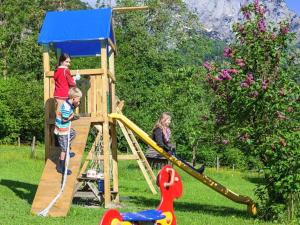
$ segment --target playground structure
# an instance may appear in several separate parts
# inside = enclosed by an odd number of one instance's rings
[[[79,72],[88,82],[87,88],[83,90],[83,96],[80,111],[85,116],[71,124],[78,134],[72,145],[72,151],[76,153],[75,157],[70,162],[70,168],[73,172],[68,178],[66,187],[61,197],[49,211],[49,216],[66,216],[71,205],[73,197],[78,187],[78,181],[86,170],[100,135],[103,142],[103,154],[99,160],[103,161],[104,175],[104,207],[113,209],[114,203],[119,204],[118,160],[136,160],[153,194],[157,193],[154,185],[156,178],[141,149],[135,136],[137,136],[164,157],[196,179],[233,201],[248,206],[248,210],[252,215],[256,215],[256,205],[249,197],[236,194],[212,179],[199,173],[192,167],[182,160],[168,154],[161,148],[142,130],[122,114],[123,102],[117,100],[115,93],[116,78],[114,68],[114,58],[117,51],[113,25],[112,9],[106,8],[104,9],[55,12],[48,12],[39,36],[39,43],[43,45],[44,85],[45,120],[45,155],[46,163],[31,209],[32,213],[37,214],[48,205],[60,189],[62,177],[55,169],[58,158],[59,151],[55,145],[53,130],[55,119],[55,104],[53,96],[54,88],[53,71],[50,67],[50,48],[58,55],[62,52],[66,52],[72,57],[84,57],[91,56],[99,58],[99,68],[91,69],[80,69]],[[116,127],[118,123],[132,151],[132,155],[117,155],[117,138]],[[99,132],[85,162],[81,165],[83,155],[90,127],[95,127]],[[119,8],[120,12],[130,10],[126,8]],[[76,74],[77,70],[71,70],[72,75]],[[137,7],[133,10],[145,9]]]
[[[178,173],[169,165],[165,165],[161,170],[158,175],[157,182],[161,192],[161,201],[157,209],[158,210],[148,210],[139,212],[131,213],[120,213],[116,210],[112,209],[107,211],[103,216],[101,221],[99,225],[113,225],[117,224],[122,225],[133,225],[144,224],[145,222],[149,222],[146,224],[169,225],[176,225],[176,218],[174,212],[174,207],[173,202],[175,198],[178,199],[182,194],[182,184],[181,179]]]
[[[66,187],[61,198],[56,203],[49,212],[49,216],[66,216],[69,209],[78,184],[77,179],[85,172],[94,149],[93,146],[82,168],[81,165],[82,157],[90,127],[96,127],[99,131],[96,140],[97,142],[102,135],[103,145],[103,150],[102,161],[104,165],[104,203],[105,207],[112,207],[112,191],[114,196],[114,201],[117,205],[119,201],[118,180],[118,160],[137,160],[138,163],[151,189],[152,193],[156,194],[155,183],[156,178],[152,171],[150,166],[145,159],[142,151],[135,138],[123,127],[121,127],[128,142],[133,152],[133,155],[121,155],[117,157],[116,121],[108,117],[109,113],[120,111],[122,107],[122,102],[117,106],[117,102],[115,94],[115,86],[114,57],[116,53],[116,47],[113,26],[112,9],[106,7],[105,9],[52,12],[47,12],[39,37],[39,43],[43,45],[44,87],[45,119],[45,153],[46,163],[32,206],[32,213],[37,214],[49,204],[59,190],[62,177],[56,171],[55,167],[57,163],[59,151],[55,145],[53,130],[54,130],[55,114],[55,101],[53,97],[54,88],[53,71],[50,67],[51,48],[58,57],[61,52],[66,52],[72,57],[84,57],[91,56],[99,58],[99,68],[91,69],[81,69],[78,71],[81,75],[88,83],[87,87],[83,92],[83,96],[79,113],[86,115],[79,120],[73,122],[72,126],[77,131],[77,136],[72,145],[72,149],[76,154],[74,158],[70,161],[70,168],[73,173],[68,177]],[[74,75],[78,72],[72,69],[70,74]],[[126,11],[126,8],[119,8],[116,10]],[[135,7],[133,10],[139,10],[144,8]],[[112,176],[110,176],[110,170],[112,167]]]

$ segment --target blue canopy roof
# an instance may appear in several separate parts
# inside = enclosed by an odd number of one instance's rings
[[[60,49],[62,53],[68,53],[71,57],[82,56],[94,56],[101,53],[100,52],[101,45],[99,40],[104,39],[111,39],[114,44],[115,41],[112,23],[112,8],[103,8],[101,9],[67,11],[51,12],[47,12],[38,39],[38,43],[40,44],[53,46],[56,50]]]

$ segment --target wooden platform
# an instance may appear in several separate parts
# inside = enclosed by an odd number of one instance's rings
[[[77,181],[77,177],[80,170],[82,155],[85,148],[88,135],[90,127],[90,120],[87,118],[83,118],[76,121],[72,122],[72,126],[76,131],[77,135],[75,139],[72,144],[72,150],[77,155],[70,159],[69,168],[73,173],[67,177],[67,182],[63,193],[56,203],[50,210],[48,215],[54,217],[66,216],[68,212],[72,202],[74,191]],[[56,166],[60,152],[58,149],[51,149],[50,157],[47,161],[34,199],[33,202],[31,212],[34,214],[38,214],[41,210],[45,209],[57,194],[61,187],[62,180],[63,176],[56,171]]]

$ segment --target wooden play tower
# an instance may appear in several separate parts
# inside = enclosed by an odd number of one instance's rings
[[[46,163],[32,206],[32,213],[37,214],[48,205],[60,189],[62,177],[55,169],[58,160],[59,150],[55,145],[54,135],[55,111],[55,101],[53,97],[54,89],[54,70],[50,64],[52,58],[51,53],[54,57],[63,52],[67,53],[72,57],[80,57],[91,56],[99,58],[99,68],[89,69],[71,70],[71,74],[74,75],[79,72],[81,76],[89,83],[88,88],[82,90],[83,96],[79,113],[85,115],[78,120],[73,122],[72,127],[77,131],[77,136],[72,145],[72,149],[77,155],[70,160],[70,168],[73,172],[67,179],[67,184],[62,196],[51,209],[48,214],[51,216],[66,216],[71,205],[73,197],[75,193],[79,178],[86,169],[95,145],[94,143],[86,160],[82,165],[83,154],[90,129],[95,126],[99,132],[95,141],[102,135],[103,146],[104,178],[104,203],[105,207],[113,207],[112,200],[118,204],[119,199],[118,160],[127,159],[132,159],[137,161],[153,194],[157,192],[154,187],[155,177],[143,154],[141,149],[132,133],[120,124],[123,133],[132,151],[132,155],[117,155],[117,137],[116,128],[117,122],[109,117],[110,113],[121,113],[122,106],[122,102],[118,103],[115,93],[115,87],[116,81],[114,65],[114,60],[116,53],[116,44],[114,35],[112,14],[113,10],[109,8],[104,9],[51,12],[47,12],[39,37],[39,42],[43,47],[44,91],[45,115],[45,153]],[[120,8],[119,11],[126,11],[126,8]],[[144,7],[132,9],[144,9]],[[112,199],[112,193],[114,193],[114,199]],[[112,167],[112,174],[109,173]]]

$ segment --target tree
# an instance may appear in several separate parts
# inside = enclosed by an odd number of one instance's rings
[[[44,15],[46,11],[55,10],[86,8],[85,4],[77,0],[64,1],[36,0],[15,0],[17,1],[2,0],[0,10],[0,97],[1,101],[0,108],[1,115],[0,122],[0,142],[13,143],[18,136],[24,142],[32,140],[32,136],[36,136],[41,142],[43,139],[43,99],[42,62],[41,58],[42,54],[42,50],[37,43],[37,38],[39,30],[42,24]]]
[[[208,111],[207,102],[208,96],[204,95],[205,91],[200,88],[203,79],[200,75],[196,65],[202,64],[201,60],[204,56],[206,51],[211,52],[211,42],[202,36],[197,32],[200,26],[197,22],[197,18],[190,14],[184,4],[180,1],[148,1],[144,4],[150,5],[150,11],[134,12],[115,15],[116,25],[116,34],[119,52],[116,61],[117,93],[120,98],[125,100],[125,114],[134,121],[138,123],[143,129],[150,132],[154,123],[162,112],[166,111],[171,112],[173,120],[173,137],[178,147],[178,151],[182,157],[188,158],[192,158],[192,149],[198,152],[200,148],[200,142],[203,146],[203,140],[199,140],[199,134],[207,143],[206,135],[210,131],[198,129],[204,124],[201,118]],[[137,5],[137,1],[122,0],[117,2],[119,6],[128,6]]]
[[[265,182],[257,188],[256,192],[261,201],[263,216],[268,219],[278,219],[286,209],[290,219],[296,216],[297,209],[296,205],[300,192],[300,167],[299,163],[300,155],[299,109],[300,91],[299,86],[295,80],[296,65],[294,59],[295,55],[288,46],[295,36],[289,32],[289,26],[287,22],[282,22],[275,26],[268,25],[265,18],[265,8],[256,0],[242,9],[245,19],[242,23],[235,24],[233,28],[237,40],[224,50],[224,55],[228,59],[222,63],[211,64],[207,62],[204,66],[208,69],[207,83],[214,91],[217,99],[213,109],[216,113],[216,119],[218,134],[218,142],[225,147],[239,147],[245,154],[259,157],[264,166]]]

